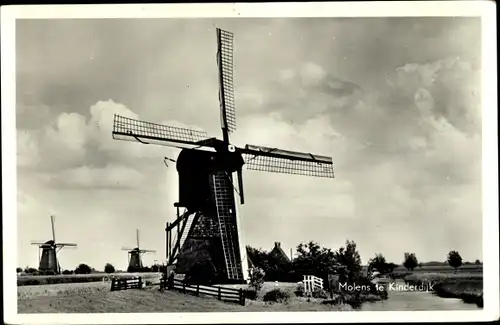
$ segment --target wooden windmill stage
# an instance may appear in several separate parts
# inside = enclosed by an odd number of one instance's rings
[[[41,250],[41,257],[39,257],[39,271],[45,272],[49,271],[57,274],[61,274],[61,268],[57,257],[57,253],[64,247],[77,247],[77,244],[73,243],[57,243],[55,235],[55,217],[51,215],[52,238],[53,239],[45,242],[37,241],[32,241],[31,244],[33,245],[37,245],[39,249],[39,253]]]
[[[235,199],[235,193],[239,198],[240,204],[244,204],[244,196],[242,170],[244,165],[251,170],[334,178],[332,158],[313,154],[252,145],[237,147],[230,143],[229,134],[236,129],[234,92],[233,83],[233,34],[217,28],[217,57],[219,76],[219,93],[222,135],[222,140],[209,136],[204,132],[146,122],[115,115],[112,135],[114,139],[175,147],[181,149],[176,165],[179,176],[179,200],[175,205],[177,209],[177,217],[175,221],[166,225],[166,245],[168,265],[175,265],[176,273],[185,273],[197,263],[208,262],[223,274],[221,282],[234,283],[245,282],[248,276],[245,244],[241,243],[239,217],[237,211],[238,203]],[[182,214],[179,208],[184,208]]]
[[[136,229],[136,244],[137,244],[136,248],[122,248],[122,250],[128,251],[128,257],[129,255],[128,264],[128,271],[140,271],[143,267],[142,259],[142,255],[145,253],[153,253],[157,252],[154,250],[150,250],[140,249],[139,238],[139,229]]]

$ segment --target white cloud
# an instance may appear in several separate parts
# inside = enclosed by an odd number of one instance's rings
[[[88,130],[84,117],[76,113],[63,113],[57,118],[55,127],[48,127],[46,130],[46,140],[51,146],[64,148],[70,151],[70,155],[75,155],[79,158],[84,156],[85,152],[85,147],[88,137]]]
[[[137,170],[123,166],[113,164],[109,164],[102,168],[97,168],[85,166],[81,166],[73,169],[65,170],[52,176],[50,182],[64,187],[92,189],[99,188],[114,188],[118,189],[125,188],[131,188],[138,189],[144,186],[145,176]]]
[[[35,166],[37,165],[40,159],[40,155],[38,145],[36,140],[33,134],[26,130],[17,130],[17,162],[18,166],[26,167]]]

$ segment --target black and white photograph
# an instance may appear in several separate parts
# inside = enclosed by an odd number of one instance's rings
[[[46,323],[181,322],[316,322],[406,320],[493,320],[499,318],[497,124],[495,6],[494,2],[428,2],[386,4],[366,3],[250,4],[34,6],[2,7],[2,146],[4,257],[4,301],[12,322]]]

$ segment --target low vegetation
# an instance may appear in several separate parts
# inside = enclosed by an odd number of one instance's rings
[[[481,307],[483,306],[483,277],[482,273],[424,273],[408,275],[404,279],[408,284],[419,285],[433,285],[433,290],[436,295],[443,298],[458,298],[467,303],[474,303]]]

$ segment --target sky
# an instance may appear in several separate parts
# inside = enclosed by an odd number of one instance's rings
[[[242,230],[246,244],[271,251],[276,240],[287,253],[301,242],[313,240],[325,247],[337,250],[347,239],[356,241],[363,262],[381,252],[388,261],[401,263],[405,252],[414,252],[420,261],[444,261],[449,250],[458,250],[465,260],[482,259],[481,154],[481,39],[479,18],[378,18],[194,19],[120,19],[17,20],[16,28],[16,112],[17,142],[18,266],[38,266],[38,252],[31,240],[51,240],[50,214],[56,215],[56,241],[78,243],[77,249],[63,249],[59,257],[62,268],[73,269],[81,262],[101,270],[108,261],[120,270],[127,267],[127,253],[120,248],[135,246],[135,229],[140,229],[140,247],[157,251],[143,256],[145,265],[165,259],[165,222],[174,220],[178,188],[175,165],[164,165],[163,157],[176,158],[179,150],[111,139],[113,114],[207,131],[210,135],[221,137],[219,110],[215,27],[234,32],[235,93],[237,130],[230,138],[235,145],[254,144],[329,156],[333,157],[336,179],[328,179],[244,170],[245,203],[240,209]]]

